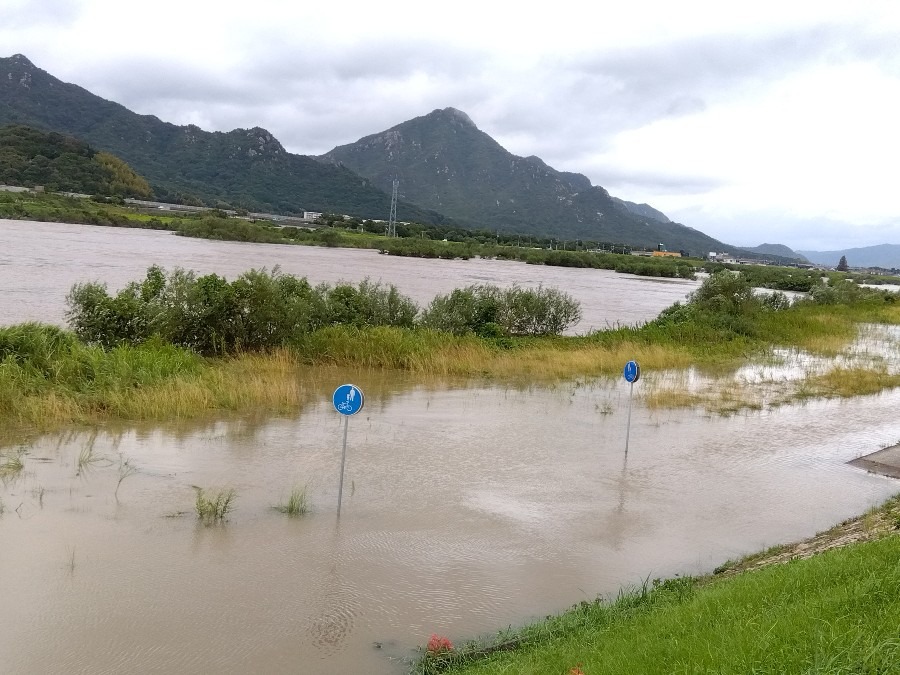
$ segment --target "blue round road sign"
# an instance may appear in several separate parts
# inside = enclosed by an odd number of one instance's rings
[[[640,367],[636,361],[632,360],[627,362],[624,368],[624,377],[626,381],[632,384],[640,379]]]
[[[364,400],[363,392],[357,387],[351,384],[345,384],[338,387],[333,394],[333,404],[335,409],[340,413],[347,416],[356,414],[363,408]]]

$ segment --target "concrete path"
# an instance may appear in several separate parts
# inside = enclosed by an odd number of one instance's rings
[[[895,478],[900,478],[900,444],[898,444],[850,461],[850,465],[865,469],[871,472]]]

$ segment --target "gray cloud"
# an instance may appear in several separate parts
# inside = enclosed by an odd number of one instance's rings
[[[499,134],[519,137],[544,158],[563,157],[578,163],[583,156],[607,149],[609,141],[620,132],[641,127],[658,120],[700,113],[714,100],[723,100],[754,89],[774,79],[819,63],[849,62],[855,59],[880,59],[883,67],[900,69],[895,34],[878,34],[858,25],[824,25],[767,36],[717,35],[609,53],[598,53],[574,59],[562,59],[545,64],[546,74],[537,74],[535,80],[541,84],[540,103],[565,100],[565,110],[554,111],[551,106],[534,115],[529,107],[506,105],[504,114],[492,120]]]
[[[4,0],[4,6],[0,6],[0,30],[24,30],[32,28],[39,28],[65,26],[72,24],[81,15],[84,2],[80,0]]]
[[[635,171],[625,172],[612,167],[601,167],[593,169],[592,174],[597,176],[599,183],[610,190],[628,192],[636,189],[639,192],[651,192],[659,194],[683,194],[688,193],[695,194],[708,192],[726,185],[725,181],[708,176],[694,176],[682,174],[671,174],[649,171],[641,172]]]

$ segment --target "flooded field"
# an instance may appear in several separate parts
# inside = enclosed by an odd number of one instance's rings
[[[191,425],[73,431],[3,448],[8,458],[21,451],[22,469],[7,472],[0,487],[0,574],[4,587],[0,616],[0,648],[5,673],[67,672],[400,673],[432,632],[458,640],[528,620],[650,577],[706,572],[730,558],[815,533],[896,493],[896,481],[848,467],[844,462],[900,439],[899,393],[839,401],[821,401],[723,417],[685,410],[653,412],[636,400],[627,459],[623,453],[628,386],[621,380],[580,381],[549,387],[520,388],[469,382],[420,383],[335,371],[332,383],[310,380],[312,402],[291,419],[232,419]],[[330,405],[330,392],[343,381],[356,381],[368,395],[365,411],[351,420],[343,512],[335,518],[342,421]],[[224,525],[203,526],[194,512],[195,486],[235,488],[235,506]],[[312,512],[292,519],[274,509],[296,485],[306,486]],[[672,375],[648,375],[636,387],[652,386]],[[125,460],[139,471],[119,482]]]
[[[583,332],[616,324],[633,324],[655,318],[661,310],[684,298],[700,284],[689,280],[644,278],[610,271],[538,266],[515,262],[475,259],[467,261],[430,260],[384,256],[369,250],[209,241],[176,236],[166,232],[52,223],[0,220],[0,325],[37,321],[64,324],[65,297],[74,283],[89,281],[106,282],[112,292],[143,276],[152,263],[170,269],[181,267],[205,274],[214,272],[232,279],[250,269],[281,267],[284,272],[309,278],[311,282],[359,281],[367,278],[393,284],[424,307],[434,296],[471,284],[492,283],[500,285],[546,286],[563,289],[582,303],[583,319],[572,331]]]
[[[866,325],[857,344],[835,359],[786,350],[731,372],[684,371],[646,372],[636,386],[628,456],[624,453],[629,389],[621,378],[534,385],[477,380],[418,380],[407,375],[321,369],[298,374],[306,403],[291,417],[246,416],[164,425],[112,425],[33,437],[0,436],[0,670],[11,675],[38,673],[403,673],[433,632],[458,641],[536,618],[650,578],[707,572],[728,559],[808,536],[896,494],[898,482],[847,466],[845,462],[900,441],[900,391],[823,401],[809,383],[839,367],[852,374],[876,368],[896,375],[900,362],[899,329]],[[157,232],[0,220],[0,325],[32,320],[63,323],[65,293],[78,281],[101,280],[115,290],[156,264],[235,276],[250,268],[273,267],[320,282],[369,278],[391,282],[421,303],[458,286],[486,283],[559,286],[581,301],[585,318],[576,331],[649,319],[696,287],[696,282],[653,280],[596,270],[577,270],[492,261],[433,261],[385,257],[371,251],[209,242]],[[331,391],[349,381],[366,391],[366,408],[351,420],[342,516],[336,518],[342,421],[330,404]],[[234,507],[223,524],[203,525],[194,510],[197,489],[234,489]],[[310,513],[290,518],[277,509],[298,486],[306,491]]]

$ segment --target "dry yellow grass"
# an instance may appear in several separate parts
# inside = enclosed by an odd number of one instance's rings
[[[526,377],[543,380],[582,376],[612,375],[620,373],[625,363],[633,358],[646,370],[678,369],[690,366],[693,360],[687,352],[675,347],[628,343],[623,343],[610,347],[586,344],[582,346],[561,350],[549,346],[489,354],[480,359],[457,365],[456,374],[485,374],[497,377]]]
[[[74,392],[63,388],[10,391],[0,410],[8,430],[19,427],[47,429],[75,423],[93,424],[115,419],[150,420],[198,418],[217,411],[264,411],[268,414],[282,414],[298,410],[350,371],[384,372],[396,383],[403,371],[417,384],[454,377],[477,377],[544,382],[581,377],[620,375],[624,362],[635,358],[646,372],[674,371],[696,366],[700,357],[685,344],[656,344],[627,340],[608,345],[589,340],[565,339],[514,343],[509,350],[471,336],[458,338],[432,332],[379,328],[362,330],[344,329],[324,333],[294,351],[287,349],[206,361],[199,367],[151,384]],[[721,414],[779,404],[811,396],[857,396],[900,386],[900,377],[869,366],[837,369],[787,385],[775,398],[761,386],[734,385],[724,373],[703,369],[714,385],[698,393],[686,383],[658,382],[645,390],[644,401],[651,408],[703,407],[706,411]],[[803,342],[806,349],[819,354],[836,354],[845,349],[857,329],[846,317],[825,315],[815,318],[832,333],[818,332]],[[726,350],[721,358],[703,357],[706,367],[736,361]],[[900,321],[900,309],[888,308],[892,317]]]
[[[101,392],[86,396],[53,391],[22,396],[16,403],[13,423],[20,426],[50,428],[75,423],[95,423],[112,419],[153,420],[160,419],[186,419],[203,415],[216,410],[242,411],[261,408],[273,413],[282,413],[297,409],[312,398],[312,389],[301,381],[300,374],[303,369],[296,357],[286,349],[269,354],[244,355],[219,361],[199,374],[171,378],[159,384]]]
[[[900,386],[900,374],[894,374],[882,369],[862,367],[837,367],[825,373],[807,377],[804,383],[810,394],[814,396],[825,397],[837,397],[842,398],[874,394],[884,390]]]

